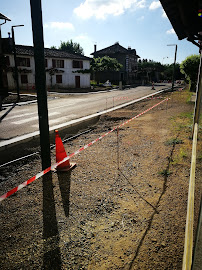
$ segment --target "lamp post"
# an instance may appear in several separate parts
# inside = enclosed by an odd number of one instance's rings
[[[8,89],[5,88],[3,82],[3,52],[2,43],[1,30],[1,26],[7,22],[8,21],[12,21],[9,18],[4,15],[0,13],[0,20],[4,20],[4,22],[2,23],[0,23],[0,112],[2,108],[2,101],[7,95],[8,97]]]
[[[172,91],[174,91],[174,87],[175,73],[175,66],[176,62],[177,50],[177,44],[170,44],[166,46],[175,46],[175,54],[173,68],[172,84]]]
[[[17,62],[15,42],[14,29],[16,27],[21,27],[25,25],[16,25],[11,27],[12,32],[13,48],[14,56],[15,72],[15,78],[16,82],[17,94],[18,97],[17,98],[18,102],[20,100],[20,96],[19,85],[18,75]]]

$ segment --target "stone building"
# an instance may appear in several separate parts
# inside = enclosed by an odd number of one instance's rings
[[[139,56],[136,54],[136,50],[129,47],[127,49],[122,46],[117,42],[114,45],[107,47],[103,49],[99,50],[96,49],[96,45],[94,45],[94,52],[90,54],[93,55],[95,58],[100,57],[108,56],[111,58],[116,58],[119,63],[122,64],[122,69],[119,71],[108,71],[98,72],[97,71],[96,78],[98,77],[101,82],[105,82],[105,81],[109,80],[114,83],[120,83],[118,82],[122,80],[123,84],[133,84],[137,82],[138,60]]]

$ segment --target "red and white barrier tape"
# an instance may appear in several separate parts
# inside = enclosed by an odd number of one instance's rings
[[[130,119],[118,126],[113,128],[113,129],[94,140],[88,144],[84,146],[75,152],[71,154],[65,158],[61,161],[44,170],[28,180],[4,194],[5,195],[0,196],[0,202],[18,191],[24,187],[28,185],[39,178],[52,170],[56,169],[57,167],[58,166],[71,158],[95,143],[103,138],[118,128],[119,128],[125,125],[131,121],[139,117],[145,113],[151,110],[165,101],[169,99],[166,98],[143,112]]]

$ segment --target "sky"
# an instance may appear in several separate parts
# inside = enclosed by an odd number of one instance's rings
[[[44,38],[44,46],[48,48],[53,45],[58,47],[62,41],[67,41],[71,39],[75,42],[79,43],[84,50],[84,55],[89,56],[94,50],[94,44],[97,44],[97,51],[112,45],[117,42],[127,49],[129,45],[133,50],[134,48],[141,59],[150,59],[165,64],[170,64],[174,62],[175,46],[166,46],[172,44],[178,44],[177,58],[177,62],[180,63],[188,56],[194,54],[199,54],[198,47],[189,42],[185,39],[180,41],[178,38],[159,1],[145,0],[49,0],[41,0],[42,6],[42,11]],[[33,45],[30,5],[30,0],[1,0],[0,12],[12,20],[1,26],[2,37],[8,37],[8,32],[11,32],[11,26],[24,24],[24,27],[15,27],[15,40],[16,44],[27,45]]]

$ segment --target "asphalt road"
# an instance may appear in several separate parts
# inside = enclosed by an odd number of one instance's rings
[[[156,91],[151,89],[151,86],[141,86],[139,87],[133,88],[126,90],[116,90],[104,92],[85,94],[49,94],[49,96],[48,103],[49,125],[50,127],[58,125],[69,121],[75,119],[108,109],[126,102],[131,101],[155,92],[168,86],[155,86]],[[0,142],[19,136],[37,131],[38,131],[38,110],[36,102],[35,104],[29,104],[21,106],[17,106],[10,111],[0,124],[1,129]],[[5,113],[5,109],[4,111],[0,112],[0,117]]]

